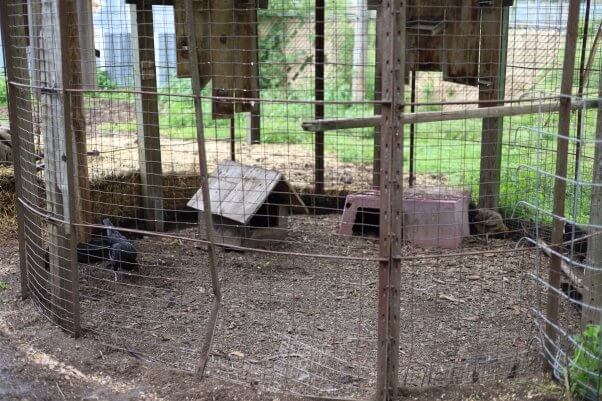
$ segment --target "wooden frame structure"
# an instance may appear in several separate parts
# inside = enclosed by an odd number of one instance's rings
[[[378,69],[376,86],[380,101],[376,104],[374,116],[368,118],[324,120],[324,46],[325,0],[316,0],[316,32],[315,121],[306,122],[302,128],[315,133],[315,194],[324,193],[324,133],[329,130],[366,127],[375,127],[374,183],[378,182],[381,193],[380,259],[378,277],[378,347],[376,400],[383,401],[394,399],[398,390],[401,269],[404,126],[408,124],[476,118],[483,119],[481,177],[482,207],[496,208],[499,194],[500,150],[503,117],[541,112],[559,112],[558,147],[554,196],[554,227],[552,244],[562,244],[564,204],[566,188],[568,145],[566,134],[570,127],[571,110],[598,107],[598,139],[602,130],[602,106],[598,100],[575,102],[571,101],[580,1],[570,0],[561,95],[560,99],[540,104],[504,105],[504,71],[508,29],[508,1],[494,0],[492,9],[485,8],[481,16],[492,18],[490,37],[480,37],[493,50],[484,61],[477,80],[468,83],[479,87],[479,107],[469,110],[438,112],[404,112],[404,91],[408,70],[417,71],[424,62],[420,54],[407,54],[406,45],[416,34],[406,28],[415,21],[408,19],[410,0],[370,1],[370,7],[378,7],[377,62]],[[39,62],[53,65],[58,84],[57,88],[43,88],[36,94],[42,107],[42,120],[52,121],[44,127],[45,153],[51,167],[46,175],[51,295],[57,314],[59,324],[77,336],[80,332],[77,244],[87,239],[88,233],[82,227],[89,223],[88,188],[85,129],[82,111],[81,57],[79,51],[78,13],[75,0],[63,0],[55,3],[47,2],[32,14],[50,18],[48,25],[59,42],[54,44],[39,32],[26,32],[25,27],[20,27],[19,35],[31,38],[32,51],[37,53]],[[163,230],[162,180],[157,85],[155,72],[152,18],[152,5],[181,3],[186,24],[187,67],[177,65],[190,74],[193,92],[203,211],[199,227],[204,228],[208,246],[209,262],[214,299],[198,367],[201,377],[208,359],[222,300],[212,219],[201,93],[210,72],[200,61],[206,33],[196,18],[199,11],[193,0],[128,0],[132,5],[133,38],[136,51],[136,97],[141,179],[145,192],[145,217],[155,231]],[[11,127],[15,131],[15,166],[19,199],[32,205],[33,182],[21,179],[26,175],[35,177],[32,127],[28,94],[17,82],[29,82],[26,52],[11,42],[8,9],[22,3],[13,0],[0,3],[0,21],[6,44],[8,67]],[[19,240],[22,245],[40,238],[41,219],[19,202]],[[241,110],[251,113],[251,120],[259,118],[259,106],[245,103],[235,104],[236,93],[215,93],[214,113],[229,115]],[[554,339],[554,324],[558,318],[558,294],[550,290],[548,300],[548,339]],[[550,284],[553,290],[559,287],[561,259],[555,251],[550,260]],[[22,296],[28,296],[28,256],[21,246]],[[443,74],[446,79],[467,81],[466,72],[447,70]],[[224,21],[235,0],[220,5],[218,19]],[[28,213],[36,222],[29,233],[25,232],[24,222]],[[594,190],[591,205],[600,205],[602,194]],[[24,15],[40,4],[29,0],[29,7],[22,6]],[[259,141],[259,124],[255,122],[256,134],[251,133],[251,142]],[[248,83],[247,91],[257,98],[259,90]],[[599,213],[592,213],[592,224],[601,225]],[[601,263],[598,245],[590,257]],[[589,293],[596,305],[601,302],[598,293]],[[29,21],[30,30],[41,25],[39,21]],[[256,14],[244,23],[251,26],[257,19]],[[602,150],[596,145],[596,161],[601,158]],[[33,77],[34,87],[42,87],[38,77]],[[602,170],[595,173],[596,182],[602,180]],[[237,91],[229,80],[223,87]],[[58,113],[58,118],[51,118],[50,112]],[[589,315],[589,322],[600,317]],[[427,29],[441,29],[436,24]]]

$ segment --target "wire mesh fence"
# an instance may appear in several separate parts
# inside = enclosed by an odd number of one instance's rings
[[[579,382],[594,383],[578,374],[582,323],[576,305],[598,312],[596,292],[586,285],[599,263],[594,202],[598,182],[601,6],[597,1],[580,3],[576,35],[572,33],[568,1],[422,1],[396,2],[327,0],[17,1],[1,4],[13,144],[19,151],[16,160],[23,291],[33,299],[41,313],[73,335],[88,336],[146,362],[280,392],[315,395],[364,398],[383,388],[457,385],[517,377],[541,371],[540,354],[545,355],[559,378],[568,371]],[[569,138],[564,216],[554,215],[554,186],[563,180],[556,169],[564,136]],[[558,286],[546,276],[554,254],[561,256],[562,279]],[[553,241],[553,221],[566,221],[562,244]],[[557,132],[565,109],[571,111],[569,132]],[[550,320],[550,294],[558,294],[557,317]],[[575,66],[566,66],[573,40]],[[563,93],[563,82],[574,93]],[[381,365],[387,354],[391,365]]]

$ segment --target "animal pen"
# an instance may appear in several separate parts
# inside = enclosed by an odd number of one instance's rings
[[[22,292],[46,317],[72,335],[88,337],[152,363],[273,391],[334,398],[389,400],[407,390],[525,377],[545,367],[561,380],[568,376],[586,396],[597,393],[602,259],[602,164],[602,4],[598,1],[486,0],[122,0],[128,7],[105,11],[132,33],[126,47],[132,61],[119,65],[131,83],[117,84],[97,57],[94,15],[104,2],[65,0],[5,0],[0,7],[9,92],[9,111],[17,184]],[[153,14],[158,8],[173,10],[174,60],[165,84],[158,85]],[[105,52],[124,43],[102,43]]]

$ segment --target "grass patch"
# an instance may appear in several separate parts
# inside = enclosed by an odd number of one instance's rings
[[[0,292],[6,290],[8,288],[8,284],[2,281],[0,281]]]

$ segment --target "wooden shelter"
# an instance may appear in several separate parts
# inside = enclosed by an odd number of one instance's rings
[[[213,220],[215,240],[219,243],[236,246],[255,247],[263,246],[269,241],[282,239],[286,234],[286,216],[291,214],[293,208],[307,212],[305,205],[294,189],[279,172],[254,166],[249,166],[229,160],[225,160],[219,164],[217,168],[210,176],[208,182],[209,196]],[[202,189],[199,190],[188,203],[188,206],[204,213],[204,208]],[[201,227],[201,232],[205,232],[205,227]],[[205,219],[200,218],[201,226]]]

